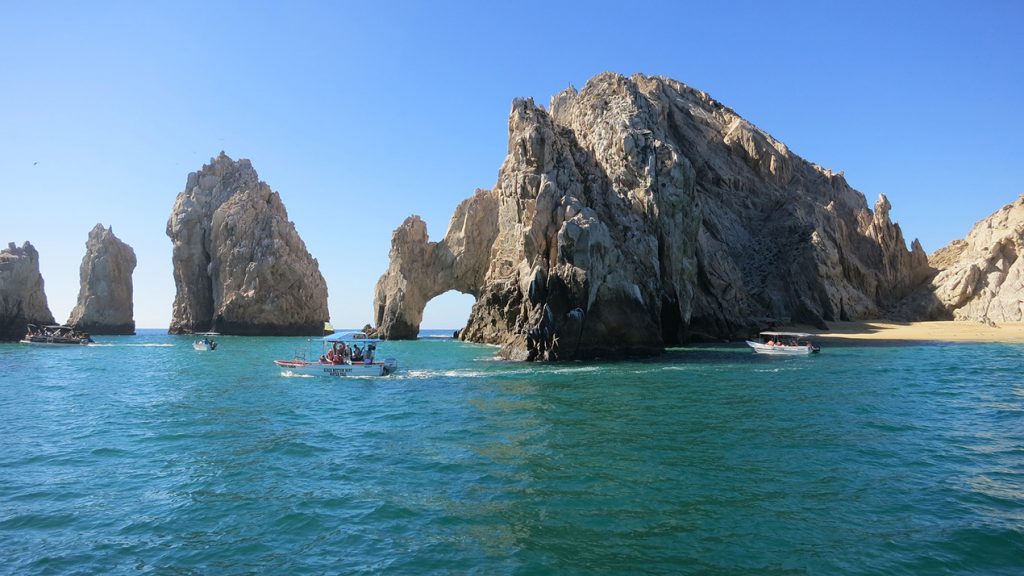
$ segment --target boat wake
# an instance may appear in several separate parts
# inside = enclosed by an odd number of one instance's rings
[[[166,343],[157,343],[135,344],[106,343],[93,343],[88,345],[91,347],[144,347],[142,348],[151,347],[166,348],[175,346],[174,344]]]
[[[296,373],[290,370],[284,370],[280,372],[281,377],[292,378],[316,378],[316,376],[311,374],[306,374]]]

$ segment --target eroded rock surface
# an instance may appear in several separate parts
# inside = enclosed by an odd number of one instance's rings
[[[696,339],[735,338],[772,323],[823,323],[828,320],[875,318],[890,310],[931,275],[926,256],[917,242],[908,250],[899,227],[889,220],[889,202],[881,196],[873,212],[842,176],[808,162],[706,94],[667,78],[603,74],[592,79],[582,91],[567,90],[552,99],[549,113],[529,99],[515,99],[510,113],[508,153],[492,191],[480,191],[469,201],[482,207],[470,216],[460,205],[443,241],[429,243],[424,223],[415,217],[406,220],[393,235],[390,267],[378,284],[375,299],[376,321],[384,337],[414,338],[425,302],[453,287],[478,298],[461,338],[501,345],[504,356],[517,359],[549,359],[645,353]]]
[[[929,260],[939,272],[931,282],[937,306],[933,308],[933,316],[992,323],[1024,321],[1024,224],[1024,194],[1013,203],[1007,205],[975,225],[965,239],[955,241],[934,253]]]
[[[27,241],[19,248],[12,241],[6,249],[0,250],[0,341],[18,341],[26,334],[27,324],[50,325],[56,323],[48,305],[44,289],[44,283],[40,273],[38,251]]]
[[[133,249],[115,236],[111,228],[105,228],[98,223],[90,232],[86,244],[86,252],[80,268],[80,290],[77,303],[71,313],[67,323],[79,330],[96,334],[135,334],[135,325],[133,311],[133,289],[132,274],[138,262]]]
[[[292,223],[278,194],[259,178],[248,159],[234,161],[222,152],[200,171],[189,174],[185,190],[178,195],[167,225],[167,233],[173,243],[174,276],[177,290],[172,313],[170,333],[185,333],[212,330],[227,334],[256,335],[319,335],[328,318],[327,288],[316,259],[310,255]]]

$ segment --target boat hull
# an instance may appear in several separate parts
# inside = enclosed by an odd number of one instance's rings
[[[92,342],[78,339],[71,340],[67,339],[41,339],[36,338],[32,339],[26,339],[20,340],[20,343],[25,344],[55,346],[87,346],[93,343]]]
[[[360,362],[354,362],[350,364],[337,364],[318,362],[308,362],[300,360],[275,360],[274,364],[293,374],[334,377],[387,376],[397,370],[397,361],[389,357],[383,362],[376,362],[367,364]]]
[[[819,351],[818,347],[811,345],[792,346],[786,345],[769,345],[747,340],[746,344],[752,348],[757,354],[788,356],[796,356],[809,355]]]

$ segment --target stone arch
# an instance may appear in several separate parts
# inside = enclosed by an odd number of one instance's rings
[[[479,298],[488,266],[491,249],[497,232],[497,197],[491,190],[478,190],[474,196],[464,201],[456,208],[444,239],[438,242],[430,242],[425,222],[418,216],[410,216],[393,232],[389,268],[377,283],[374,300],[375,323],[381,336],[390,339],[415,339],[418,335],[424,309],[430,300],[452,290]]]

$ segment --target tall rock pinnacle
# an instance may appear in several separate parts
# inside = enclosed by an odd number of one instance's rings
[[[222,152],[199,171],[189,174],[185,190],[178,195],[167,225],[167,234],[172,239],[174,275],[177,291],[173,307],[170,333],[186,333],[213,330],[228,334],[255,335],[312,335],[321,333],[324,322],[329,319],[326,284],[315,259],[310,255],[292,223],[278,194],[259,178],[248,159],[234,161]]]
[[[133,290],[132,275],[137,263],[133,249],[115,236],[111,228],[104,228],[100,223],[90,231],[86,245],[86,252],[80,268],[80,290],[77,304],[72,311],[68,323],[79,330],[97,334],[135,334],[135,325],[133,311]]]
[[[27,241],[19,248],[12,241],[7,248],[0,251],[0,341],[16,341],[22,338],[26,333],[27,324],[49,325],[55,323],[54,318],[48,306],[44,288],[44,283],[39,270],[39,255],[35,248]]]

